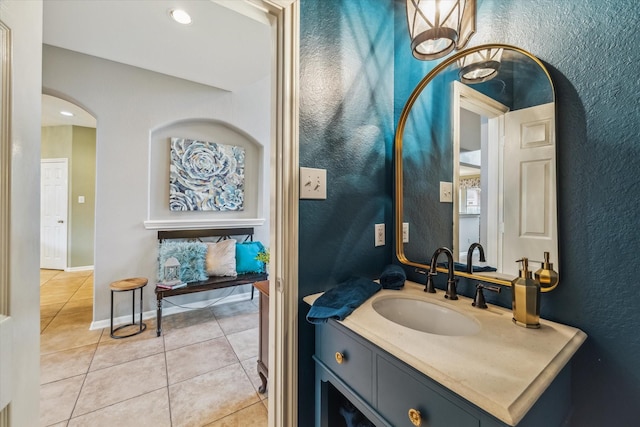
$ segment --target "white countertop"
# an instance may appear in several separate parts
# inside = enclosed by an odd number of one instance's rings
[[[541,319],[539,329],[528,329],[513,324],[511,310],[489,304],[489,308],[484,310],[471,307],[472,299],[461,296],[455,302],[444,299],[444,291],[440,290],[435,294],[423,293],[424,285],[407,281],[404,288],[400,291],[382,290],[367,300],[341,323],[348,328],[509,425],[516,425],[524,416],[571,358],[587,337],[581,330],[572,327]],[[416,298],[445,306],[474,317],[481,324],[481,331],[474,335],[464,336],[441,336],[418,331],[394,323],[377,314],[372,307],[373,301],[390,296]],[[306,296],[303,300],[311,305],[322,293]]]

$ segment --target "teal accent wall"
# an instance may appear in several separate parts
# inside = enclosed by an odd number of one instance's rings
[[[581,328],[590,336],[575,358],[572,381],[574,408],[571,426],[640,426],[640,364],[637,356],[640,352],[640,302],[637,286],[637,256],[640,245],[638,206],[640,187],[636,172],[640,169],[640,108],[636,98],[640,90],[639,68],[640,14],[636,0],[586,1],[537,1],[534,7],[531,2],[495,0],[485,0],[480,4],[478,22],[479,38],[518,45],[538,56],[548,67],[556,87],[558,120],[558,180],[561,282],[557,289],[542,298],[542,313],[544,317]]]
[[[570,426],[640,426],[640,361],[640,299],[636,260],[640,247],[640,220],[638,215],[640,155],[640,105],[636,98],[640,90],[639,66],[640,18],[636,0],[574,1],[478,0],[477,32],[470,44],[503,43],[519,46],[540,58],[549,69],[556,89],[558,118],[558,180],[561,283],[556,290],[542,296],[542,317],[583,329],[590,336],[574,358],[572,383],[574,408]],[[404,2],[400,0],[340,1],[301,0],[301,78],[300,141],[301,166],[328,168],[329,198],[325,202],[300,201],[300,261],[299,290],[301,296],[327,289],[350,274],[372,275],[393,260],[390,211],[392,196],[391,151],[394,128],[401,109],[414,86],[436,63],[414,60],[409,49]],[[300,304],[300,425],[312,425],[313,398],[312,377],[313,330],[303,318],[308,309]],[[364,125],[385,129],[376,144],[355,143]],[[381,220],[387,224],[387,247],[373,248],[372,225]],[[508,289],[497,302],[506,305],[511,301]],[[375,70],[379,80],[373,88],[371,75]],[[352,47],[364,44],[370,46],[366,52]],[[346,79],[353,74],[360,76],[356,81]]]
[[[300,81],[300,166],[327,169],[327,200],[300,200],[299,269],[299,297],[329,289],[353,275],[375,278],[392,258],[392,149],[394,128],[393,113],[393,4],[390,0],[376,1],[330,0],[301,0]],[[300,300],[299,321],[299,426],[313,426],[314,379],[313,350],[313,327],[304,320],[309,307]],[[374,247],[374,226],[378,222],[386,225],[386,246]]]

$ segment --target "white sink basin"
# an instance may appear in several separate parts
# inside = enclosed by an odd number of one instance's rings
[[[480,331],[480,325],[474,318],[443,306],[418,299],[392,297],[378,299],[372,303],[373,309],[381,316],[397,324],[416,330],[432,334],[451,336],[458,336],[473,335]]]

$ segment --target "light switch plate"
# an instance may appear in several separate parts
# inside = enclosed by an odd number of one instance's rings
[[[409,224],[408,222],[404,222],[403,224],[402,235],[402,239],[403,243],[408,243],[409,241]]]
[[[326,169],[321,169],[302,167],[300,169],[300,199],[327,199],[326,176]]]
[[[452,182],[442,182],[441,180],[440,185],[440,202],[447,203],[452,203],[453,201],[453,186]]]
[[[375,224],[375,247],[382,246],[386,245],[385,244],[385,224]]]

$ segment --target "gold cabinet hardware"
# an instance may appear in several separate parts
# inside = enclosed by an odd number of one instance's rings
[[[420,426],[422,422],[421,415],[419,411],[415,409],[411,408],[408,412],[408,416],[411,422],[414,426]]]
[[[335,359],[338,364],[342,364],[345,359],[346,359],[344,355],[340,352],[336,352],[335,355]]]

